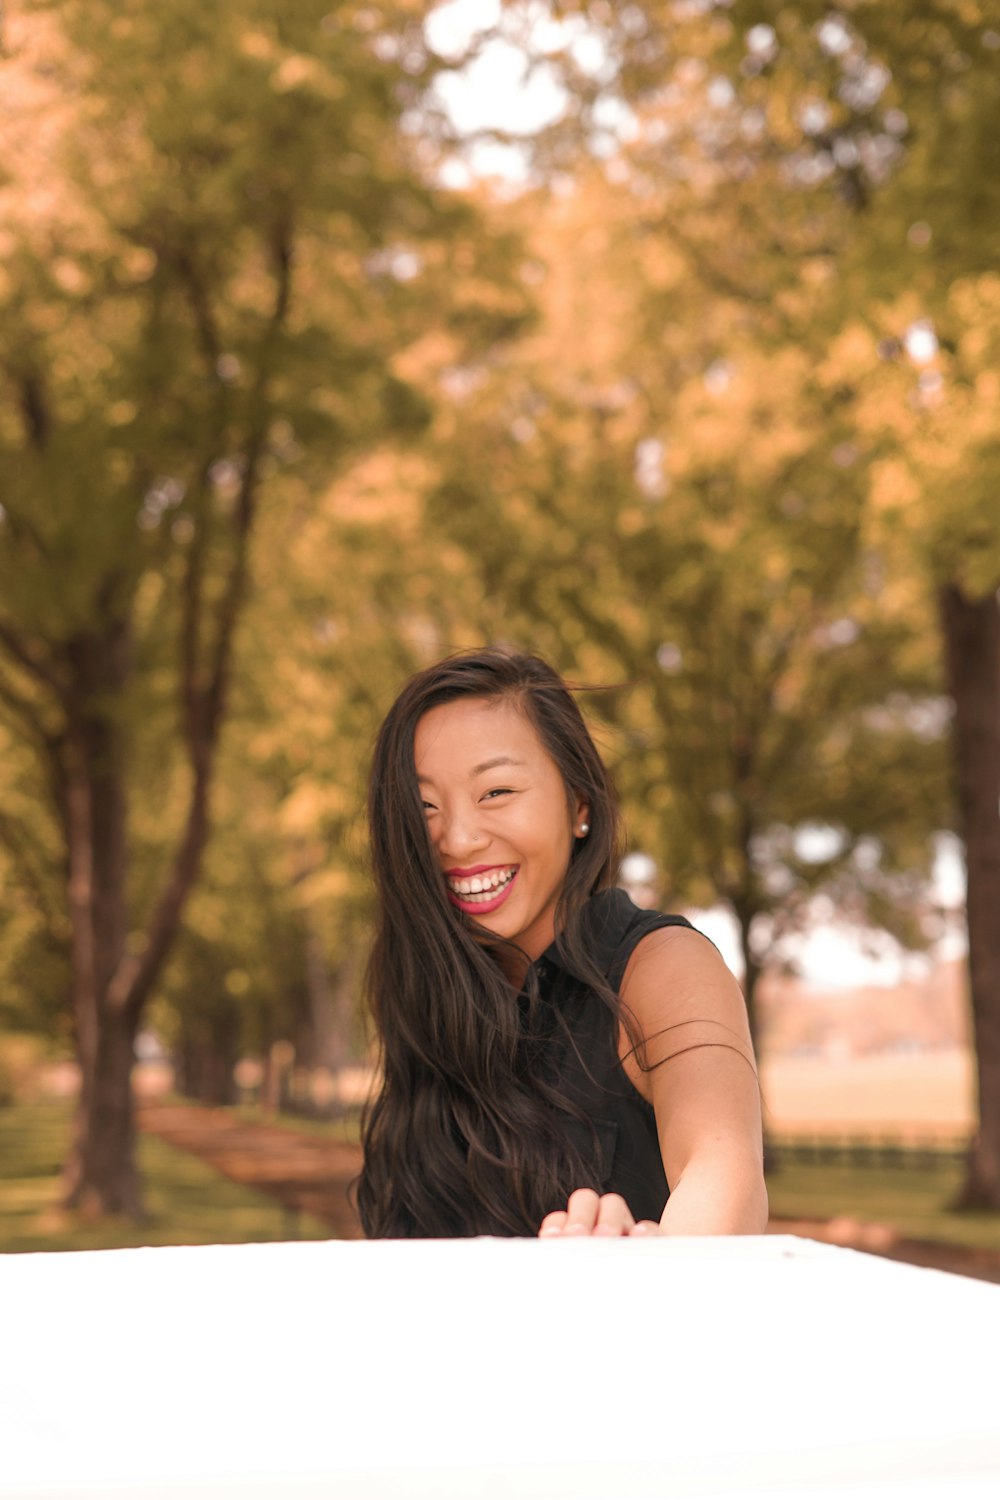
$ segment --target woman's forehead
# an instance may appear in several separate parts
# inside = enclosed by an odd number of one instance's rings
[[[533,763],[541,759],[551,761],[533,725],[520,708],[510,700],[472,698],[453,700],[430,709],[418,720],[414,740],[414,757],[419,774],[446,771],[469,775],[481,773],[502,763]]]

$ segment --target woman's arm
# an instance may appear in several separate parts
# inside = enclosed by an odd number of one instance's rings
[[[638,944],[626,971],[620,995],[638,1023],[644,1067],[626,1059],[628,1075],[654,1108],[664,1169],[671,1192],[660,1222],[637,1225],[621,1197],[582,1189],[572,1195],[566,1210],[545,1216],[540,1234],[564,1233],[706,1235],[763,1233],[767,1222],[767,1198],[763,1175],[760,1099],[744,1000],[737,984],[712,944],[691,929],[667,928],[652,933]]]

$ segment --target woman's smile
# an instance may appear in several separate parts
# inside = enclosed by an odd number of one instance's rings
[[[495,867],[478,867],[474,873],[455,871],[446,872],[449,899],[459,910],[479,915],[497,910],[507,898],[515,883],[519,867],[515,864]]]

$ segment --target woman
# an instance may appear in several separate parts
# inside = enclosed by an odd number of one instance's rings
[[[369,813],[380,917],[369,969],[369,996],[381,1046],[383,1083],[363,1122],[364,1166],[357,1191],[361,1221],[367,1236],[719,1234],[764,1232],[767,1217],[758,1087],[742,994],[714,947],[682,918],[640,911],[613,884],[619,864],[619,822],[612,784],[571,694],[556,673],[537,657],[487,649],[450,658],[418,674],[403,688],[380,729],[371,773]]]

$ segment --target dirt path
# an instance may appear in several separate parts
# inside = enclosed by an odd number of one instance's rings
[[[143,1101],[136,1109],[139,1128],[199,1157],[223,1175],[240,1184],[272,1195],[291,1213],[308,1212],[330,1227],[338,1238],[361,1238],[360,1225],[348,1199],[347,1188],[361,1168],[361,1148],[290,1127],[240,1121],[228,1110],[175,1102]],[[844,1219],[809,1221],[772,1218],[767,1232],[798,1235],[887,1257],[896,1260],[1000,1283],[1000,1250],[975,1249],[907,1238],[887,1226]]]
[[[349,1184],[361,1169],[361,1148],[287,1127],[243,1122],[226,1110],[184,1103],[144,1101],[137,1106],[138,1127],[201,1159],[234,1182],[272,1195],[291,1213],[306,1212],[316,1217],[342,1238],[361,1238],[360,1226],[346,1194]]]

